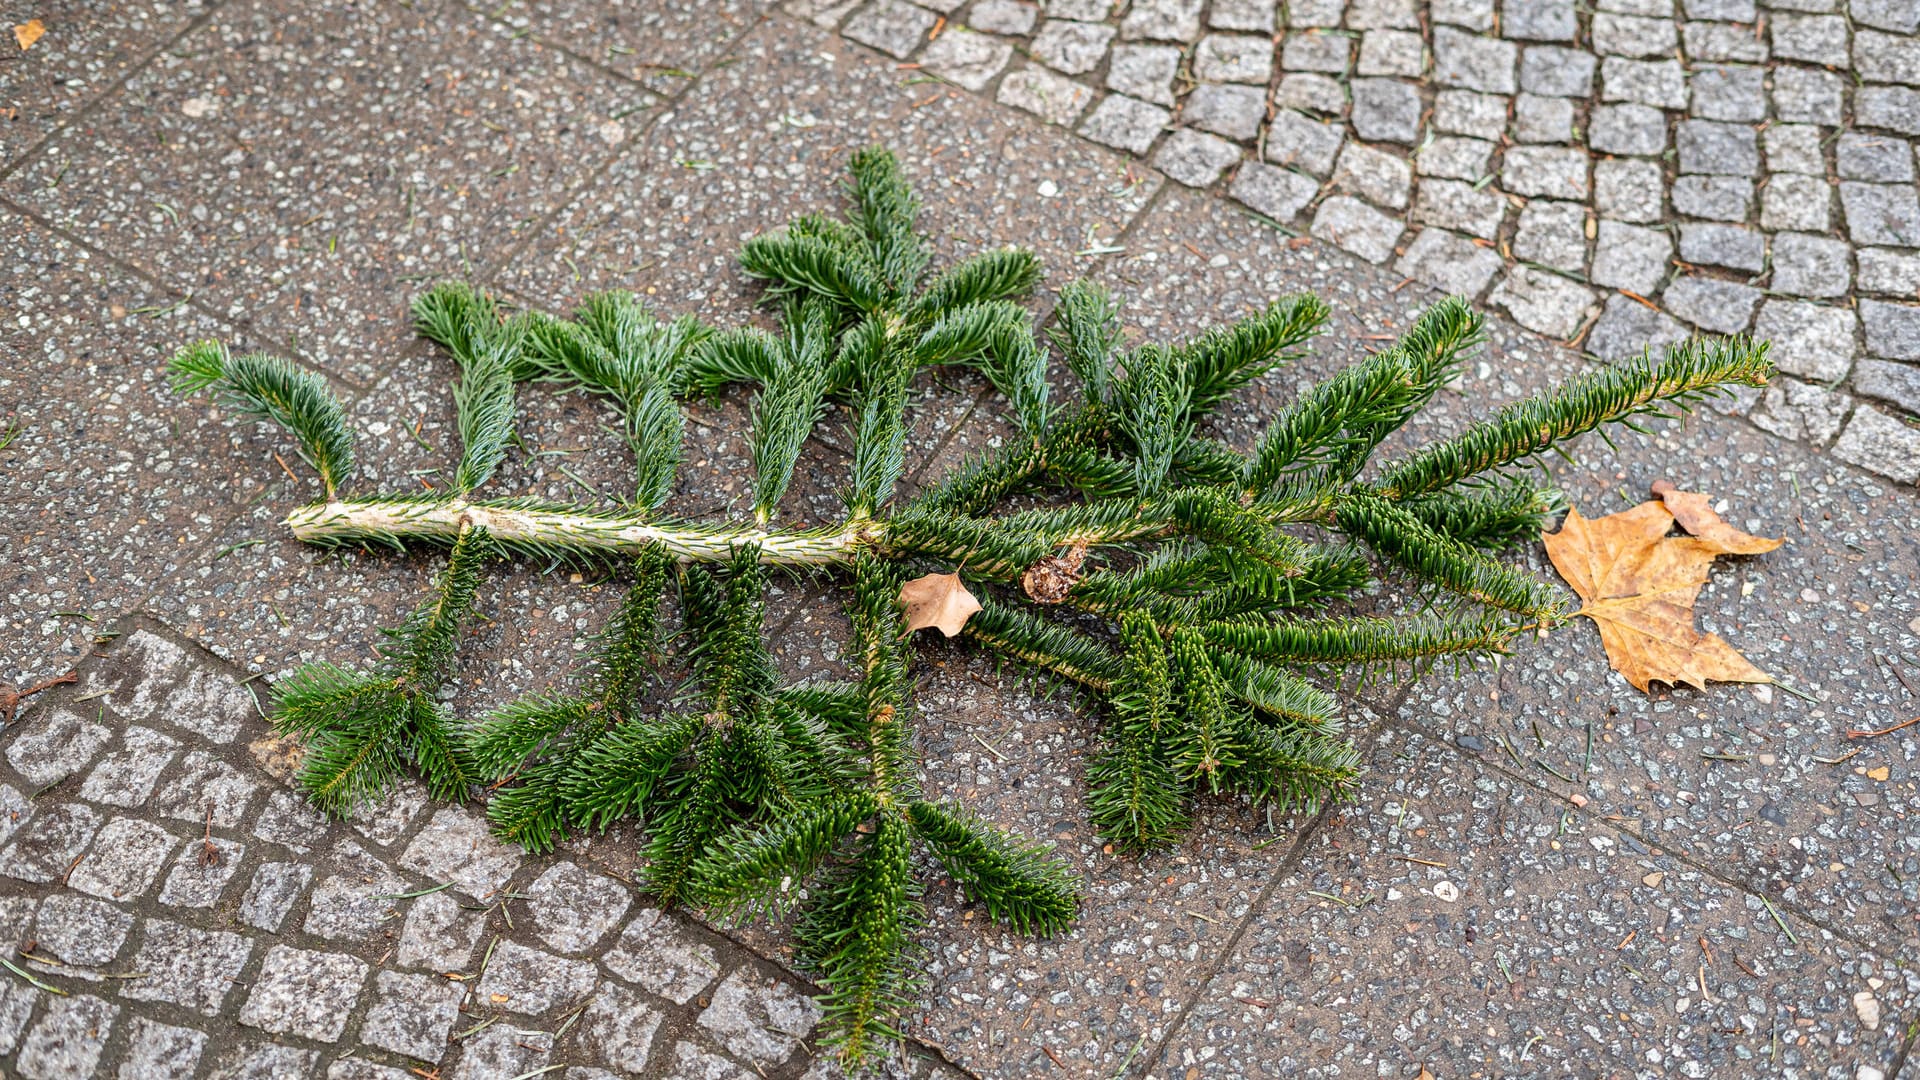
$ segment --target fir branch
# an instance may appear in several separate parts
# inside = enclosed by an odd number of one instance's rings
[[[463,497],[487,481],[504,458],[507,444],[513,433],[514,409],[514,379],[511,369],[519,353],[523,331],[518,324],[507,324],[476,336],[478,343],[472,355],[462,361],[462,373],[454,391],[457,425],[463,448],[455,479],[456,492]]]
[[[746,274],[767,282],[771,293],[777,296],[811,294],[860,312],[881,312],[887,303],[886,287],[868,263],[844,249],[817,237],[789,234],[755,236],[742,245],[739,261]]]
[[[1371,665],[1385,662],[1431,660],[1443,656],[1503,654],[1517,629],[1510,621],[1492,615],[1407,617],[1361,616],[1212,623],[1202,628],[1206,643],[1273,663],[1340,666],[1352,664]]]
[[[354,441],[342,407],[322,376],[283,359],[262,354],[231,357],[223,344],[210,338],[184,347],[170,360],[171,386],[175,393],[192,394],[211,389],[219,402],[246,418],[276,422],[295,436],[300,456],[319,473],[327,500],[334,499],[353,472]]]
[[[1336,517],[1342,530],[1362,540],[1383,557],[1425,580],[1483,604],[1522,615],[1544,626],[1562,620],[1566,609],[1552,588],[1495,561],[1465,543],[1429,529],[1420,518],[1383,498],[1355,493],[1342,500]]]
[[[1703,396],[1729,384],[1764,386],[1773,371],[1767,343],[1743,338],[1695,340],[1669,347],[1658,365],[1645,355],[1583,376],[1558,389],[1508,405],[1492,418],[1449,440],[1426,447],[1385,468],[1378,484],[1379,493],[1390,499],[1403,499],[1435,492],[1487,472],[1504,468],[1610,423],[1625,422],[1639,416],[1677,416]]]
[[[752,407],[752,448],[756,474],[755,521],[763,524],[772,518],[791,481],[794,468],[807,438],[823,414],[828,375],[827,361],[832,325],[832,310],[822,302],[810,301],[789,306],[786,343],[778,350],[779,362]]]
[[[1230,651],[1220,650],[1212,653],[1212,661],[1228,693],[1260,712],[1293,725],[1325,735],[1336,734],[1340,727],[1337,702],[1332,695],[1291,674],[1258,660]]]
[[[889,1043],[902,1037],[895,1024],[897,1016],[910,1006],[919,981],[913,961],[919,951],[912,938],[921,921],[917,887],[910,870],[911,833],[907,824],[894,814],[883,814],[875,820],[875,829],[847,866],[830,875],[816,891],[819,898],[799,919],[796,926],[796,959],[824,985],[826,992],[821,1002],[825,1015],[821,1040],[850,1071],[859,1072],[884,1054]]]
[[[1361,770],[1358,751],[1345,739],[1331,738],[1297,728],[1267,725],[1242,717],[1238,722],[1233,741],[1242,760],[1229,777],[1232,787],[1255,804],[1269,803],[1289,807],[1309,816],[1317,813],[1327,799],[1342,797],[1352,790]]]
[[[777,338],[763,330],[750,327],[724,331],[707,338],[691,355],[682,377],[682,383],[688,393],[700,396],[713,396],[726,386],[734,383],[764,385],[771,382],[782,365],[781,347]]]
[[[845,836],[879,812],[880,804],[869,792],[852,791],[834,794],[818,802],[792,810],[765,826],[744,826],[724,836],[696,863],[693,874],[701,900],[720,918],[738,922],[757,916],[778,917],[798,898],[802,886]]]
[[[1170,655],[1179,690],[1182,721],[1171,730],[1165,742],[1175,772],[1189,782],[1218,794],[1226,780],[1226,775],[1243,762],[1242,747],[1236,737],[1239,717],[1229,708],[1225,687],[1212,663],[1205,639],[1193,628],[1179,628],[1172,636]]]
[[[472,365],[487,349],[489,340],[502,321],[502,315],[494,299],[462,281],[447,281],[439,284],[416,297],[410,306],[416,333],[444,347],[463,370]],[[521,374],[521,378],[532,377],[535,369],[527,368]]]
[[[527,759],[553,749],[568,734],[593,720],[598,705],[586,697],[535,692],[524,696],[491,713],[476,725],[470,739],[470,755],[481,775],[488,780],[497,780],[513,774]]]
[[[873,518],[892,497],[905,467],[906,422],[905,415],[907,383],[903,377],[895,376],[864,387],[856,402],[857,423],[851,482],[845,501],[852,520],[863,521]]]
[[[1538,485],[1521,478],[1509,478],[1479,487],[1447,490],[1403,501],[1400,506],[1434,531],[1484,550],[1501,550],[1539,537],[1566,507],[1565,497],[1556,489]]]
[[[1130,442],[1133,465],[1133,488],[1139,495],[1150,497],[1160,493],[1178,452],[1191,437],[1191,386],[1174,353],[1162,347],[1150,344],[1127,354],[1125,376],[1112,382],[1112,408],[1114,428]]]
[[[1164,845],[1186,827],[1190,785],[1167,761],[1167,747],[1184,721],[1176,712],[1171,661],[1154,622],[1140,611],[1124,615],[1119,623],[1125,677],[1117,682],[1109,699],[1110,715],[1101,732],[1103,746],[1088,763],[1088,815],[1102,836],[1120,848],[1133,853]]]
[[[568,807],[568,820],[581,827],[602,831],[618,819],[640,813],[652,804],[654,794],[703,730],[699,714],[671,714],[656,720],[636,720],[614,727],[598,739],[582,747],[574,764],[561,778],[562,796]]]
[[[697,885],[690,877],[694,863],[738,819],[729,812],[728,793],[741,779],[732,769],[740,760],[737,731],[730,726],[709,733],[696,744],[694,767],[669,779],[664,797],[656,798],[645,850],[647,863],[640,878],[665,907],[689,898]]]
[[[948,872],[970,896],[984,904],[991,917],[1023,934],[1055,935],[1069,928],[1075,919],[1080,898],[1078,883],[1068,866],[1054,855],[1050,847],[1029,842],[958,808],[917,800],[906,807],[907,818],[917,835],[931,848]]]
[[[982,610],[973,615],[962,630],[964,636],[1010,659],[1064,678],[1099,694],[1112,690],[1121,670],[1106,647],[1094,639],[1036,615],[1023,608],[981,596]]]
[[[1026,296],[1040,280],[1040,263],[1031,251],[1013,246],[981,253],[959,263],[932,281],[908,310],[909,322],[923,323],[971,305]]]
[[[788,707],[815,718],[843,736],[863,731],[866,714],[866,694],[857,683],[814,683],[782,688],[773,695],[776,705]]]
[[[850,223],[864,235],[869,253],[893,297],[902,298],[912,295],[930,257],[926,244],[915,227],[920,202],[902,175],[896,158],[883,148],[873,147],[855,152],[849,163],[851,179],[847,189],[850,205],[847,216]]]
[[[1324,302],[1310,294],[1301,294],[1272,303],[1262,313],[1223,329],[1215,329],[1177,349],[1175,354],[1186,383],[1185,399],[1192,419],[1208,414],[1231,393],[1278,366],[1300,356],[1294,349],[1321,331],[1330,313]]]
[[[1118,316],[1118,305],[1104,288],[1091,282],[1076,281],[1063,288],[1059,294],[1055,315],[1056,324],[1050,331],[1051,340],[1063,356],[1068,367],[1081,381],[1085,399],[1090,405],[1109,401],[1110,389],[1122,337]]]

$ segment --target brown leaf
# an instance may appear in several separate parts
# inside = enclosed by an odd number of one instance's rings
[[[19,47],[23,52],[31,47],[45,34],[45,27],[40,19],[33,19],[13,27],[13,32]]]
[[[1652,484],[1652,493],[1659,498],[1684,530],[1693,536],[1719,544],[1727,554],[1759,554],[1777,549],[1783,541],[1752,536],[1725,523],[1712,508],[1710,497],[1704,494],[1680,491],[1664,480]]]
[[[1666,490],[1662,497],[1623,512],[1590,521],[1571,508],[1559,532],[1542,537],[1554,566],[1585,603],[1578,613],[1595,621],[1612,666],[1644,693],[1654,681],[1705,688],[1706,681],[1769,683],[1774,681],[1717,635],[1700,633],[1693,625],[1695,601],[1717,555],[1758,553],[1778,547],[1781,541],[1753,537],[1721,522],[1704,496]],[[1668,536],[1678,513],[1685,513],[1689,536]]]
[[[972,614],[981,610],[979,602],[965,587],[956,573],[929,574],[905,583],[898,595],[907,619],[907,627],[910,632],[927,627],[937,627],[947,638],[958,634]]]

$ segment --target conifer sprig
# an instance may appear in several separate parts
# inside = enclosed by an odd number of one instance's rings
[[[1134,853],[1178,842],[1199,800],[1226,798],[1307,813],[1352,790],[1360,770],[1335,690],[1346,681],[1501,655],[1522,629],[1560,619],[1558,594],[1493,554],[1531,538],[1561,506],[1559,495],[1513,468],[1590,430],[1678,411],[1723,384],[1765,382],[1766,346],[1743,339],[1692,343],[1591,374],[1378,467],[1379,448],[1432,401],[1481,339],[1481,319],[1462,301],[1436,304],[1389,348],[1329,377],[1278,413],[1246,453],[1218,439],[1212,415],[1235,391],[1294,358],[1328,320],[1323,303],[1303,295],[1186,340],[1126,346],[1118,303],[1097,285],[1066,285],[1043,337],[1023,301],[1040,277],[1031,253],[999,248],[930,274],[931,247],[915,226],[920,204],[891,155],[870,149],[852,157],[845,216],[807,215],[743,245],[739,265],[780,309],[778,333],[658,320],[629,293],[590,296],[570,318],[518,313],[465,284],[440,285],[415,302],[415,325],[454,359],[461,454],[451,491],[343,498],[352,440],[324,381],[289,364],[198,343],[173,360],[175,383],[289,427],[322,477],[326,499],[288,515],[296,536],[311,542],[450,546],[447,569],[371,670],[303,667],[276,689],[277,724],[308,748],[303,784],[326,809],[342,813],[414,769],[447,799],[490,783],[489,816],[498,834],[537,851],[630,816],[644,825],[642,881],[664,902],[700,903],[729,919],[796,914],[797,959],[824,987],[825,1039],[855,1069],[878,1059],[913,1001],[924,873],[935,866],[993,918],[1026,933],[1059,933],[1076,917],[1079,889],[1066,862],[959,805],[925,797],[914,749],[913,653],[897,602],[908,575],[958,570],[983,605],[963,626],[965,642],[1077,689],[1098,734],[1086,764],[1088,816],[1115,849]],[[512,702],[468,730],[439,699],[486,562],[502,554],[605,563],[630,585],[575,683]],[[603,397],[619,414],[636,473],[633,499],[609,506],[470,497],[509,454],[517,385],[536,381]],[[684,400],[751,394],[753,498],[750,518],[681,522],[660,517],[680,464]],[[919,490],[906,483],[910,385],[934,365],[974,370],[1003,398],[1015,436]],[[763,635],[769,566],[827,571],[845,593],[856,682],[785,685]],[[845,520],[810,530],[775,525],[805,446],[823,423],[846,429]],[[1048,341],[1079,385],[1064,395],[1048,379]],[[682,630],[670,647],[657,634],[671,593]],[[1355,604],[1381,567],[1390,586]]]
[[[186,395],[211,389],[221,404],[248,418],[274,421],[294,435],[300,456],[320,475],[326,499],[331,500],[345,488],[353,470],[354,441],[342,407],[322,376],[280,358],[258,353],[232,357],[222,343],[210,339],[194,343],[180,350],[169,362],[173,391]]]

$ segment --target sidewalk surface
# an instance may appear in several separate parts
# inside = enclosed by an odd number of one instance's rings
[[[1189,100],[1208,84],[1199,45],[1182,44],[1174,131],[1119,149],[1084,134],[1094,91],[1061,123],[1006,86],[1020,70],[1041,94],[1047,18],[1034,5],[986,0],[942,14],[901,4],[563,4],[229,0],[49,11],[11,2],[10,23],[43,18],[47,36],[0,68],[13,115],[0,125],[0,676],[20,687],[78,669],[0,728],[0,939],[25,976],[0,970],[0,1076],[454,1078],[566,1077],[835,1078],[815,1049],[816,1013],[777,928],[724,929],[651,907],[630,885],[636,838],[620,829],[536,858],[492,842],[478,811],[409,792],[348,823],[317,818],[285,784],[288,761],[256,706],[261,685],[306,660],[358,661],[420,597],[441,557],[321,553],[291,541],[279,518],[315,493],[277,434],[168,393],[163,360],[197,336],[292,355],[325,371],[352,405],[364,490],[406,490],[448,463],[451,363],[408,334],[405,303],[434,279],[465,275],[523,304],[558,310],[614,286],[729,325],[764,317],[731,259],[741,239],[807,211],[835,209],[846,154],[875,141],[893,147],[921,193],[941,260],[1013,241],[1039,251],[1050,290],[1085,275],[1114,289],[1137,341],[1182,338],[1294,291],[1317,291],[1336,313],[1312,360],[1266,377],[1219,425],[1242,442],[1301,387],[1364,354],[1441,294],[1311,226],[1298,238],[1223,191],[1264,164],[1224,162],[1215,188],[1160,151],[1200,127]],[[1588,624],[1522,642],[1504,664],[1349,694],[1369,769],[1356,799],[1310,819],[1210,804],[1178,848],[1135,861],[1104,854],[1080,804],[1091,715],[956,644],[924,647],[917,696],[925,787],[1060,847],[1089,884],[1083,922],[1058,941],[1001,933],[946,884],[929,891],[925,1007],[909,1018],[901,1077],[1893,1077],[1907,1060],[1920,992],[1920,729],[1848,741],[1920,711],[1920,516],[1891,407],[1877,463],[1773,423],[1772,396],[1587,445],[1553,472],[1589,517],[1626,508],[1660,478],[1725,501],[1728,521],[1788,544],[1717,568],[1700,619],[1790,686],[1638,693],[1611,671]],[[558,682],[619,597],[617,582],[514,564],[488,576],[453,703],[466,716]],[[503,466],[500,489],[570,500],[622,486],[627,461],[595,405],[533,389],[524,400],[526,456]],[[1484,351],[1411,433],[1437,436],[1594,362],[1495,311]],[[957,372],[919,386],[910,467],[921,482],[1009,433],[983,383]],[[697,408],[672,513],[713,516],[746,501],[745,395]],[[1106,87],[1122,46],[1172,47],[1184,27],[1129,36],[1128,19],[1160,7],[1272,43],[1272,27],[1228,27],[1235,3],[1049,4],[1102,51],[1063,85]],[[791,580],[770,599],[771,643],[791,677],[839,669],[840,595],[831,582]],[[784,514],[828,521],[847,459],[829,437],[811,444]],[[978,80],[931,50],[1017,39],[1037,62],[1003,56]],[[1402,32],[1435,46],[1451,25],[1438,0]],[[1852,11],[1854,45],[1900,13]],[[1871,88],[1906,85],[1868,75],[1845,99],[1857,119]],[[1403,77],[1428,101],[1442,85],[1420,68]],[[909,34],[889,44],[867,28],[898,18]]]

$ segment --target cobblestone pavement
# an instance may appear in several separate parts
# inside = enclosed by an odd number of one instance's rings
[[[474,810],[433,804],[413,788],[349,823],[328,822],[290,788],[287,752],[260,717],[249,679],[195,646],[138,619],[111,629],[75,685],[35,705],[30,719],[0,731],[0,931],[15,969],[0,984],[0,1059],[27,1080],[113,1075],[121,1080],[318,1076],[334,1080],[401,1080],[422,1065],[451,1080],[490,1080],[549,1072],[570,1080],[606,1080],[617,1075],[713,1080],[836,1075],[801,1050],[819,1017],[805,985],[709,929],[647,905],[630,888],[631,847],[611,838],[542,860],[495,842]],[[958,1077],[919,1048],[908,1050],[900,1076]]]
[[[1913,138],[1920,132],[1920,3],[1910,0],[1563,0],[1040,0],[794,0],[795,12],[927,72],[1139,157],[1181,184],[1219,189],[1266,218],[1445,291],[1480,299],[1530,328],[1611,360],[1697,333],[1750,332],[1773,339],[1784,379],[1752,411],[1756,424],[1908,483],[1920,477],[1920,444],[1900,426],[1920,405],[1920,247]]]
[[[1330,241],[1278,232],[1220,193],[1167,182],[1173,159],[1103,146],[1062,125],[955,86],[783,8],[552,0],[470,10],[435,0],[129,4],[75,23],[12,0],[9,18],[43,17],[48,36],[0,71],[13,112],[0,137],[0,680],[23,686],[78,668],[0,733],[0,921],[6,957],[64,997],[0,970],[0,1073],[9,1078],[257,1075],[511,1077],[556,1064],[555,1076],[828,1076],[778,929],[716,930],[628,892],[634,837],[618,831],[533,859],[491,844],[475,811],[408,795],[353,823],[326,825],[298,808],[252,691],[303,661],[363,658],[425,589],[437,557],[319,553],[287,539],[279,518],[313,492],[277,465],[278,436],[166,392],[160,364],[184,340],[209,335],[298,356],[332,376],[362,434],[359,484],[400,490],[447,465],[450,363],[406,335],[405,302],[426,280],[467,274],[526,303],[561,310],[596,288],[635,288],[669,312],[751,320],[754,294],[730,263],[740,238],[831,203],[849,149],[889,142],[920,189],[942,257],[1016,239],[1041,252],[1052,287],[1086,274],[1116,290],[1136,338],[1165,341],[1304,288],[1329,299],[1337,319],[1312,361],[1262,380],[1216,432],[1241,441],[1300,387],[1363,354],[1439,294]],[[921,658],[919,743],[926,787],[1060,848],[1089,882],[1084,920],[1072,935],[1041,942],[996,930],[949,884],[930,889],[926,1009],[909,1017],[913,1075],[1148,1077],[1768,1076],[1886,1080],[1906,1063],[1920,991],[1920,738],[1845,739],[1920,709],[1920,505],[1902,475],[1917,443],[1894,413],[1789,381],[1778,394],[1587,449],[1556,472],[1583,511],[1610,511],[1664,477],[1725,499],[1731,520],[1789,545],[1718,570],[1701,618],[1795,688],[1637,694],[1611,672],[1586,626],[1527,642],[1499,669],[1361,689],[1350,698],[1372,770],[1358,800],[1312,820],[1213,805],[1178,848],[1137,861],[1108,856],[1087,827],[1079,768],[1091,721],[1069,696],[1039,696],[962,647],[929,643]],[[560,681],[619,596],[618,583],[513,563],[488,576],[450,704],[467,717]],[[622,485],[626,460],[580,399],[530,390],[519,432],[528,448],[499,474],[512,492],[569,500]],[[1439,434],[1590,363],[1572,349],[1496,315],[1485,352],[1410,434]],[[917,387],[913,475],[927,476],[1009,434],[983,384],[957,373]],[[699,407],[672,513],[708,516],[742,499],[744,397]],[[837,671],[844,626],[831,582],[789,581],[770,598],[773,648],[791,677]],[[812,444],[783,516],[826,521],[846,459],[829,437]],[[1161,46],[1119,28],[1101,55]],[[939,42],[984,18],[979,4],[955,10]],[[1794,438],[1811,425],[1839,440],[1826,451]],[[847,36],[867,9],[837,12]]]

